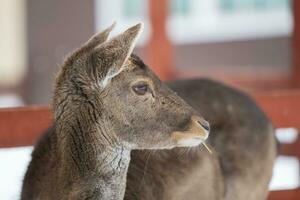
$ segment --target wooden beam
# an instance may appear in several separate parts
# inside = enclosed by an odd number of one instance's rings
[[[31,145],[35,142],[38,136],[51,124],[52,120],[50,107],[45,106],[43,107],[30,107],[22,108],[0,109],[0,147]],[[293,127],[300,128],[300,90],[284,90],[281,91],[253,93],[252,95],[257,102],[267,114],[276,127]],[[288,153],[291,151],[295,152],[300,158],[300,153],[295,149],[299,149],[296,145],[286,145],[284,152]],[[294,146],[293,149],[290,148]]]
[[[295,189],[293,190],[288,190],[274,191],[270,192],[268,199],[269,200],[299,200],[300,198],[300,189]]]
[[[252,97],[253,96],[256,101],[261,107],[271,120],[276,127],[293,127],[300,128],[300,90],[274,90],[276,91],[265,92],[253,93]]]
[[[173,67],[173,47],[168,37],[166,32],[166,28],[167,18],[169,13],[169,9],[168,0],[149,0],[149,15],[150,19],[151,33],[150,40],[146,47],[146,59],[147,63],[162,80],[169,80],[174,78],[175,73]]]
[[[5,147],[22,146],[33,145],[37,139],[47,127],[51,124],[52,120],[50,108],[45,106],[41,107],[36,106],[36,107],[15,108],[3,109],[0,110],[0,147]]]
[[[255,93],[253,96],[257,102],[272,121],[275,127],[294,127],[300,130],[300,90],[278,90],[276,91]],[[282,144],[280,147],[280,154],[282,155],[295,156],[300,158],[300,139],[298,138],[294,143],[290,144]]]
[[[290,156],[294,156],[300,158],[300,150],[299,145],[300,147],[300,141],[299,136],[295,143],[289,144],[280,144],[279,153],[281,155]]]

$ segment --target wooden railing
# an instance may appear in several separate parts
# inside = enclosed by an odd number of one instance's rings
[[[34,106],[32,107],[12,108],[4,109],[0,109],[0,147],[9,147],[26,146],[33,145],[46,128],[50,126],[52,120],[50,108],[49,106]]]
[[[300,130],[300,90],[283,90],[281,91],[266,92],[254,95],[254,97],[263,110],[264,110],[272,121],[275,127],[293,127]],[[300,139],[297,139],[294,143],[290,144],[285,144],[281,145],[280,154],[284,155],[293,156],[300,158]]]
[[[36,106],[34,107],[0,109],[0,147],[11,147],[33,145],[44,130],[52,124],[51,110],[49,106]],[[258,93],[252,94],[253,97],[270,118],[276,127],[294,127],[300,130],[300,90],[288,90],[284,91],[278,91]],[[280,200],[278,199],[293,200],[300,199],[300,189],[294,190],[275,191],[270,193],[269,200]],[[295,156],[300,158],[300,141],[298,138],[294,144],[283,144],[281,148],[280,154]]]
[[[298,188],[299,189],[289,190],[273,191],[269,194],[268,200],[299,200],[300,198],[300,189]]]

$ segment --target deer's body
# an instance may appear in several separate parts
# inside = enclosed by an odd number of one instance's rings
[[[211,155],[197,147],[187,150],[177,148],[172,150],[148,151],[133,151],[129,169],[125,199],[138,199],[149,200],[153,199],[192,200],[212,200],[216,199],[235,200],[261,200],[266,199],[268,192],[268,185],[271,177],[273,165],[277,152],[273,129],[271,124],[264,114],[248,96],[243,93],[216,82],[205,79],[197,79],[193,80],[176,81],[169,84],[170,88],[177,92],[180,96],[196,109],[201,111],[211,123],[211,134],[208,140],[215,154]]]
[[[124,32],[108,40],[108,36],[113,26],[94,36],[84,45],[69,56],[61,67],[55,82],[53,102],[54,120],[53,126],[36,145],[32,155],[32,159],[24,179],[21,197],[22,200],[51,199],[55,200],[78,199],[101,200],[122,200],[125,192],[127,171],[130,159],[130,151],[134,149],[169,149],[177,147],[197,146],[207,139],[209,132],[209,124],[182,99],[171,90],[136,56],[132,54],[136,39],[142,26],[139,24],[128,29]]]

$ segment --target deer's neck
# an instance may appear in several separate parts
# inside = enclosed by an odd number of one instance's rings
[[[126,186],[126,180],[128,168],[130,160],[130,151],[122,146],[115,146],[117,147],[107,149],[102,151],[97,157],[98,165],[94,175],[91,180],[97,181],[97,186],[100,182],[101,185],[100,188],[95,189],[102,193],[98,196],[102,199],[106,199],[123,200],[125,192]]]
[[[130,159],[130,150],[117,142],[108,141],[107,136],[108,138],[109,133],[103,131],[91,124],[83,123],[79,120],[75,120],[69,124],[63,124],[60,128],[59,134],[61,138],[61,156],[62,154],[61,165],[62,179],[69,180],[67,185],[73,182],[72,190],[79,190],[79,193],[85,193],[87,189],[99,198],[104,199],[123,199],[126,186],[126,177]]]

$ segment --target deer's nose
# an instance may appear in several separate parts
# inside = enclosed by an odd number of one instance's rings
[[[208,136],[210,131],[210,126],[208,122],[201,117],[195,115],[191,117],[192,122],[198,126],[198,127],[203,130],[202,133],[203,131],[202,135],[203,133],[205,140]]]
[[[205,120],[201,119],[203,120],[197,120],[197,123],[201,126],[207,131],[209,132],[210,131],[210,127],[209,123]]]

